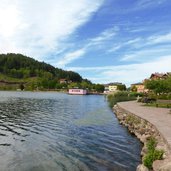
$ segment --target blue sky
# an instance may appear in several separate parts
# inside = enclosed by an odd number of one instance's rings
[[[92,0],[31,0],[27,1],[19,0],[0,0],[0,53],[7,53],[11,52],[24,54],[34,58],[40,61],[44,61],[51,64],[56,67],[62,68],[66,70],[72,70],[78,72],[85,78],[87,78],[96,83],[121,82],[129,86],[129,84],[141,81],[145,78],[149,77],[152,72],[171,72],[171,0],[165,0]]]

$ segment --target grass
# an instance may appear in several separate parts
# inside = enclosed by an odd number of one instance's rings
[[[22,80],[15,78],[9,77],[5,75],[0,73],[0,80],[2,80],[10,82],[20,82]]]
[[[157,150],[156,148],[157,142],[155,138],[153,137],[152,137],[148,140],[147,144],[147,148],[148,152],[147,153],[144,157],[143,162],[146,167],[150,169],[152,169],[152,165],[155,160],[161,160],[163,157],[164,151],[162,150]]]
[[[108,97],[109,106],[112,107],[118,102],[128,101],[135,100],[136,100],[136,97],[134,95],[130,95],[129,92],[123,91],[118,91],[120,92],[116,92],[112,94],[110,94],[106,97]]]
[[[167,108],[171,108],[171,104],[158,104],[158,106],[156,106],[156,103],[147,103],[149,104],[144,104],[144,106],[153,107]]]

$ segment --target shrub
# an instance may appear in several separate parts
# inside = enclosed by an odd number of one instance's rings
[[[155,138],[151,137],[147,143],[147,148],[148,152],[147,153],[144,157],[143,161],[144,165],[150,169],[152,169],[152,165],[155,160],[161,160],[163,156],[164,151],[162,150],[156,150],[156,148],[157,142]]]
[[[154,160],[153,159],[153,153],[151,152],[147,154],[146,154],[143,161],[144,164],[147,168],[152,169],[152,165]]]
[[[139,97],[137,96],[142,97],[144,96],[144,93],[136,92],[131,92],[130,91],[129,96],[135,97]]]
[[[167,98],[169,100],[171,100],[171,93],[168,93]]]
[[[130,97],[129,92],[125,91],[120,91],[113,94],[110,94],[108,95],[108,99],[110,107],[112,107],[118,102],[127,101],[134,100],[137,98],[135,96],[131,96]]]
[[[162,150],[155,150],[153,156],[154,154],[154,159],[157,160],[161,160],[163,157],[164,151]]]
[[[148,151],[154,151],[157,144],[156,139],[154,137],[150,137],[150,138],[147,143],[147,147]]]
[[[171,93],[168,93],[167,98],[169,100],[171,100]]]

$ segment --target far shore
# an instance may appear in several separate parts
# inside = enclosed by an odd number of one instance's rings
[[[8,92],[6,91],[11,92],[53,92],[60,93],[64,93],[68,94],[68,90],[56,90],[50,89],[48,90],[0,90],[1,91],[3,91],[6,92],[4,91]],[[96,92],[90,92],[85,95],[106,95],[104,93]]]

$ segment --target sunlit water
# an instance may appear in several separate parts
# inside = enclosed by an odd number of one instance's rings
[[[123,171],[134,171],[139,163],[140,161],[140,154],[141,144],[136,138],[130,135],[126,128],[120,125],[119,124],[115,116],[109,107],[104,96],[97,96],[93,95],[83,96],[74,96],[63,94],[52,92],[54,93],[16,92],[0,92],[0,171]]]

